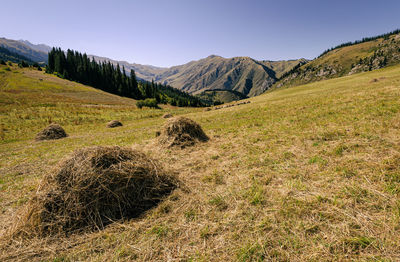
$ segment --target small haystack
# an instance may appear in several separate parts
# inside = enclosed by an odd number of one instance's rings
[[[182,148],[194,145],[197,141],[205,142],[209,140],[208,136],[204,132],[199,124],[190,119],[183,117],[177,117],[169,120],[165,125],[162,131],[159,139],[160,143],[168,147],[178,146]]]
[[[116,120],[113,120],[107,123],[107,125],[108,128],[113,128],[121,126],[123,126],[123,125],[120,121]]]
[[[171,118],[174,116],[171,114],[167,113],[162,116],[164,118]]]
[[[64,129],[59,125],[57,124],[52,123],[40,132],[37,134],[35,139],[36,141],[47,140],[60,139],[68,136]]]
[[[168,174],[153,160],[148,158],[145,154],[129,148],[122,148],[117,146],[107,147],[96,146],[77,150],[68,158],[61,162],[53,172],[44,178],[35,195],[28,204],[27,211],[16,233],[27,232],[40,236],[63,234],[67,235],[74,232],[101,229],[106,225],[115,221],[137,217],[145,211],[154,206],[177,187],[177,180]]]

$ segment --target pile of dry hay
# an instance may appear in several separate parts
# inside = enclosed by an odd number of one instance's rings
[[[64,129],[59,125],[57,124],[52,123],[43,130],[37,134],[35,140],[37,141],[46,140],[50,140],[63,138],[68,136]]]
[[[107,125],[108,128],[113,128],[121,126],[123,126],[121,122],[117,120],[113,120],[107,123]]]
[[[183,117],[177,117],[169,120],[165,125],[161,133],[159,140],[160,143],[168,147],[179,146],[182,148],[194,145],[197,141],[205,142],[209,140],[208,136],[204,132],[199,124],[190,119]]]
[[[117,146],[109,147],[98,146],[81,149],[74,152],[71,156],[60,163],[53,173],[44,178],[35,195],[29,203],[20,225],[15,234],[26,233],[41,236],[62,234],[66,235],[79,231],[101,229],[106,225],[117,220],[133,218],[154,206],[177,187],[177,180],[172,176],[168,174],[153,160],[142,153],[129,148],[122,148]]]
[[[168,113],[165,114],[161,117],[165,118],[169,118],[173,117],[173,115]]]

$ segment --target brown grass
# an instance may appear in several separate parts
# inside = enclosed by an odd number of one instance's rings
[[[48,168],[65,155],[84,145],[108,145],[135,146],[178,174],[179,180],[189,191],[180,186],[154,208],[138,218],[108,225],[104,230],[64,237],[60,236],[28,239],[15,239],[4,244],[0,236],[0,261],[318,261],[400,261],[399,249],[400,201],[400,66],[302,86],[274,91],[251,99],[251,104],[205,112],[189,108],[186,115],[200,124],[212,141],[180,150],[157,146],[153,138],[158,126],[166,122],[161,116],[166,112],[156,111],[136,118],[137,110],[127,109],[132,118],[120,118],[117,107],[104,109],[88,115],[94,122],[83,122],[74,130],[74,124],[67,125],[71,138],[50,143],[36,143],[26,140],[23,134],[18,135],[19,140],[0,145],[0,234],[10,225],[16,211],[27,203]],[[121,119],[126,127],[111,132],[103,127],[107,119]],[[170,111],[175,115],[184,113],[178,108]],[[373,78],[381,80],[373,84],[368,83]],[[21,125],[28,120],[21,120],[15,122]],[[108,118],[97,119],[100,114]],[[75,110],[87,110],[85,106]]]
[[[45,140],[49,140],[60,139],[68,136],[64,129],[59,125],[53,123],[48,126],[43,130],[37,134],[35,140],[38,141]]]
[[[167,174],[160,165],[141,152],[128,148],[122,148],[117,146],[107,147],[98,146],[78,150],[58,165],[53,172],[44,178],[36,193],[27,206],[26,212],[17,226],[14,233],[14,237],[20,235],[27,236],[68,235],[72,233],[103,228],[114,221],[122,220],[136,217],[157,204],[164,197],[177,187],[177,182],[172,176]]]
[[[209,138],[204,132],[199,124],[192,120],[184,117],[177,117],[169,120],[165,125],[161,133],[159,140],[160,143],[168,147],[172,147],[177,146],[183,148],[189,146],[193,146],[197,142],[205,142],[209,140]]]

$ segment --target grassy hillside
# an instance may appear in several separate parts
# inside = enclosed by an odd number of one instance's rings
[[[263,261],[398,261],[400,241],[398,235],[400,220],[400,140],[400,65],[383,69],[271,92],[250,99],[252,103],[208,112],[191,109],[167,109],[171,114],[182,114],[200,123],[211,139],[206,143],[184,149],[162,149],[155,141],[154,134],[166,121],[160,117],[163,111],[137,110],[130,106],[130,102],[113,96],[105,98],[103,93],[97,91],[99,99],[91,102],[96,91],[83,86],[80,91],[90,95],[80,99],[71,89],[74,84],[50,77],[39,82],[45,75],[37,76],[38,72],[22,71],[0,73],[2,131],[5,138],[0,146],[0,231],[13,223],[16,212],[21,209],[36,189],[41,179],[58,161],[78,148],[90,145],[109,145],[132,146],[159,160],[169,169],[175,172],[183,185],[158,206],[137,219],[113,224],[102,231],[63,238],[36,239],[7,243],[0,240],[0,260],[101,261]],[[47,122],[49,116],[64,125],[69,137],[58,141],[34,142],[33,137]],[[114,130],[105,128],[105,121],[115,118],[122,119],[124,126]]]
[[[164,113],[160,110],[141,110],[137,109],[135,100],[110,94],[88,86],[65,80],[49,74],[32,69],[20,69],[15,65],[11,67],[0,65],[0,143],[7,143],[11,141],[31,139],[33,135],[49,123],[54,121],[62,125],[71,126],[72,129],[79,129],[83,128],[89,130],[94,125],[99,122],[103,123],[111,120],[115,118],[123,121],[129,119],[136,119],[144,117],[160,116]],[[7,71],[6,68],[11,68],[11,71]]]
[[[400,33],[388,35],[368,41],[337,48],[327,52],[310,62],[283,76],[281,80],[275,85],[276,87],[287,86],[291,86],[313,82],[363,72],[374,70],[388,66],[399,64],[400,58]]]

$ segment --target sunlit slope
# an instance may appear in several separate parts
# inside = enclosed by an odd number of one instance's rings
[[[335,78],[347,75],[374,70],[388,66],[399,64],[400,58],[400,34],[395,34],[388,36],[369,41],[335,49],[328,52],[295,70],[283,77],[275,86],[279,87],[284,86],[290,86],[308,83],[326,79]]]
[[[154,81],[168,84],[174,87],[192,94],[199,94],[204,91],[209,90],[224,89],[224,90],[240,92],[247,96],[255,96],[261,94],[275,82],[276,78],[289,71],[300,63],[302,64],[307,61],[305,59],[281,61],[258,61],[248,57],[241,57],[225,58],[214,55],[208,57],[181,65],[165,68],[136,64],[130,64],[125,61],[116,61],[105,57],[91,56],[97,61],[109,61],[113,64],[123,66],[128,70],[133,69],[139,78],[149,81]]]
[[[67,127],[87,129],[87,125],[103,124],[115,118],[122,120],[142,117],[154,114],[158,115],[163,113],[159,110],[138,110],[135,105],[135,100],[107,93],[97,89],[70,81],[62,79],[52,75],[32,69],[22,69],[15,66],[0,66],[0,144],[12,140],[28,139],[34,137],[35,133],[51,122],[56,122]]]
[[[0,38],[0,46],[5,48],[13,52],[26,57],[35,62],[47,62],[47,57],[50,47],[43,45],[34,45],[31,43],[27,41],[20,41],[8,39],[1,37]]]
[[[11,245],[0,245],[0,260],[15,259],[25,260],[148,261],[393,261],[399,260],[400,186],[400,65],[383,69],[271,92],[250,99],[251,103],[217,110],[177,112],[170,108],[171,114],[182,113],[199,123],[210,138],[209,142],[184,149],[164,149],[157,144],[154,133],[162,127],[166,120],[153,114],[134,119],[135,111],[127,112],[123,127],[107,131],[103,122],[83,123],[77,128],[72,124],[67,127],[70,137],[57,141],[44,142],[18,141],[0,145],[0,198],[2,229],[12,224],[12,215],[24,205],[50,167],[75,149],[90,145],[109,145],[132,146],[159,160],[167,168],[177,174],[182,186],[158,206],[137,219],[116,223],[99,232],[56,239],[37,239]],[[112,115],[118,115],[119,108],[110,108],[105,111]]]

